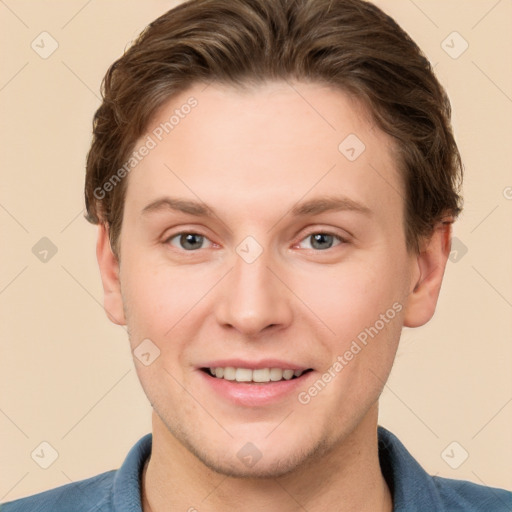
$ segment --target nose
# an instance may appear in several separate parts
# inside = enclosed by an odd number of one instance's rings
[[[216,318],[220,326],[233,328],[248,337],[255,337],[262,333],[286,327],[291,323],[293,317],[291,304],[292,294],[283,283],[287,278],[279,271],[279,267],[272,263],[265,250],[255,261],[249,263],[235,253],[234,260],[234,266],[224,280],[219,294],[217,298]]]

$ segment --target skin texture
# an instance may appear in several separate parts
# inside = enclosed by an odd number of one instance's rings
[[[198,84],[169,100],[155,116],[140,143],[192,96],[199,102],[129,174],[118,261],[111,251],[105,226],[99,226],[97,253],[105,295],[105,309],[112,322],[127,325],[132,350],[148,337],[161,353],[148,367],[134,357],[138,377],[153,407],[153,452],[143,478],[144,511],[186,510],[194,506],[201,511],[239,510],[378,511],[392,511],[391,495],[379,469],[377,445],[378,399],[392,366],[403,326],[422,326],[434,312],[449,251],[450,224],[440,224],[418,254],[407,252],[403,224],[403,187],[394,155],[392,140],[375,126],[362,106],[343,92],[317,84],[275,82],[241,91],[217,84]],[[261,407],[238,405],[214,391],[199,368],[208,361],[233,358],[256,362],[269,358],[287,361],[299,367],[311,368],[297,391],[307,391],[366,328],[373,325],[394,305],[398,311],[307,405],[299,402],[296,391]],[[370,214],[347,209],[293,217],[292,208],[310,199],[343,196],[370,209]],[[165,196],[198,201],[212,208],[216,215],[199,217],[169,209],[141,213],[148,204]],[[365,151],[352,162],[337,147],[351,133],[365,143]],[[236,248],[250,235],[264,252],[249,264]],[[250,441],[263,456],[250,468],[236,454]],[[194,250],[186,250],[177,234],[184,232],[201,234]],[[311,235],[318,233],[336,234],[315,246]]]

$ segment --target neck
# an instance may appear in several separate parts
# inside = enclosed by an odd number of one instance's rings
[[[393,512],[392,497],[381,472],[378,455],[377,424],[377,405],[351,434],[327,453],[297,470],[282,477],[270,479],[260,478],[234,478],[217,473],[208,468],[175,439],[157,415],[153,411],[153,443],[150,461],[144,469],[142,483],[143,512],[165,512],[173,510],[181,510],[193,512],[217,512],[242,509],[247,512],[292,512],[303,510],[314,512],[333,510],[340,512]]]

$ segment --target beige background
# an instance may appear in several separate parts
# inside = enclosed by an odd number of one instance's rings
[[[10,500],[119,467],[133,443],[150,430],[150,408],[136,378],[124,329],[110,324],[102,310],[102,291],[94,253],[96,229],[83,219],[84,161],[89,142],[92,116],[99,103],[99,84],[108,66],[147,23],[178,2],[158,0],[72,0],[35,1],[7,0],[0,2],[0,44],[4,54],[0,77],[1,139],[0,225],[2,230],[0,278],[1,335],[0,374],[0,501]],[[429,473],[512,489],[512,232],[512,175],[511,170],[512,72],[510,67],[512,0],[380,0],[376,3],[392,14],[426,52],[452,99],[456,134],[466,166],[465,211],[455,228],[459,251],[449,263],[437,313],[428,326],[404,332],[396,364],[381,401],[381,423],[396,433]],[[42,469],[30,456],[43,440],[51,444],[60,455],[48,469]],[[455,30],[470,44],[456,60],[446,53],[441,43]],[[45,60],[30,45],[45,30],[58,42],[58,49]],[[42,237],[48,237],[59,251],[44,264],[31,250]],[[462,49],[460,36],[452,36],[446,40],[452,54]],[[460,461],[464,450],[470,455],[457,470],[449,467]]]

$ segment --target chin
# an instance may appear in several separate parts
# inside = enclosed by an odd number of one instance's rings
[[[313,444],[310,436],[306,447],[304,435],[294,439],[284,439],[276,437],[275,441],[268,439],[264,442],[252,443],[245,438],[224,439],[224,443],[217,439],[206,439],[202,437],[191,436],[186,432],[169,428],[173,436],[192,454],[205,466],[215,473],[234,478],[247,479],[273,479],[291,474],[303,470],[316,460],[321,459],[323,455],[333,448],[333,443],[321,439]]]
[[[206,453],[203,446],[198,451],[190,447],[190,451],[208,468],[218,474],[221,474],[229,477],[243,479],[273,479],[286,476],[301,470],[309,459],[313,457],[317,449],[313,449],[309,453],[304,451],[303,447],[299,447],[295,453],[277,454],[270,447],[266,450],[272,452],[267,455],[263,452],[252,461],[244,461],[243,458],[236,453],[229,457],[216,457],[216,454]]]

